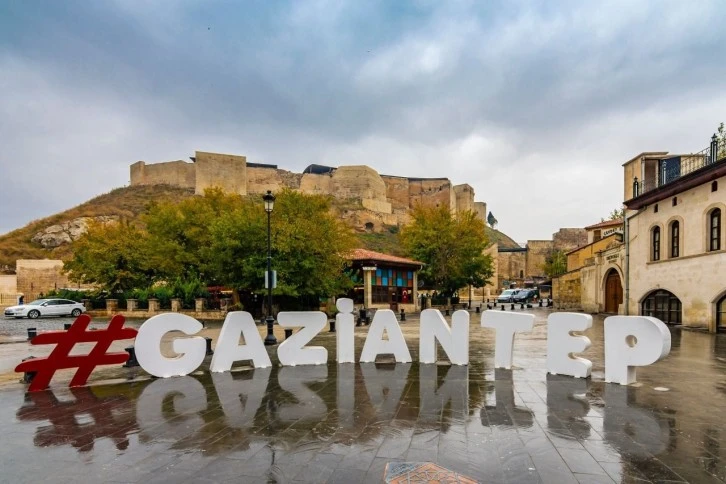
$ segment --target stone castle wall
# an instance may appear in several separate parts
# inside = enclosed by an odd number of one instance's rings
[[[554,244],[553,240],[529,240],[527,243],[527,254],[526,258],[527,276],[532,277],[545,277],[544,264],[545,266],[546,257],[552,252]]]
[[[170,162],[151,164],[147,165],[144,161],[138,161],[130,166],[130,182],[132,186],[139,185],[154,185],[165,184],[187,188],[195,188],[196,182],[196,167],[192,164],[179,160]]]
[[[215,187],[221,188],[224,192],[235,193],[241,195],[247,195],[247,168],[246,157],[242,156],[224,154],[201,152],[196,152],[195,160],[196,179],[195,194],[203,194],[205,190]]]
[[[474,190],[469,184],[463,184],[454,186],[454,192],[456,200],[455,205],[457,211],[471,211],[475,210],[474,203]]]
[[[70,287],[72,285],[66,275],[62,273],[63,261],[43,259],[44,260],[16,260],[17,291],[25,295],[25,301],[29,302],[39,297],[40,293],[45,294],[52,290]]]
[[[474,210],[483,221],[486,216],[486,203],[474,201],[474,189],[466,184],[454,186],[447,178],[422,179],[381,175],[373,169],[365,165],[333,167],[329,173],[322,174],[310,173],[299,174],[277,168],[277,166],[248,163],[244,156],[203,152],[195,152],[194,163],[175,161],[148,165],[142,160],[130,166],[131,185],[167,184],[196,189],[194,193],[201,194],[208,188],[219,187],[225,191],[242,195],[253,194],[262,194],[269,190],[274,192],[287,188],[310,194],[332,195],[337,198],[358,200],[365,211],[370,212],[354,218],[371,222],[377,230],[385,225],[407,223],[409,216],[409,211],[418,204],[431,207],[442,206],[449,208],[454,213],[465,210]]]
[[[455,201],[452,184],[449,180],[444,178],[438,179],[415,179],[409,179],[409,207],[413,207],[419,204],[430,207],[443,206],[455,209],[452,205],[452,198]]]
[[[565,252],[568,252],[576,248],[584,246],[588,244],[587,231],[582,228],[561,228],[557,233],[553,234],[553,248],[556,250],[561,250]]]

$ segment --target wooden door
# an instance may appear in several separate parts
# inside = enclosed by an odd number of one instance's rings
[[[618,313],[618,306],[623,302],[623,294],[622,287],[619,275],[615,270],[611,269],[606,278],[605,301],[605,313]]]

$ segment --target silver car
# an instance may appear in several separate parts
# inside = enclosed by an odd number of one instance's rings
[[[76,317],[85,312],[86,308],[80,303],[71,300],[61,299],[39,299],[26,304],[9,307],[4,310],[5,317],[24,318],[34,319],[47,316],[69,316]]]

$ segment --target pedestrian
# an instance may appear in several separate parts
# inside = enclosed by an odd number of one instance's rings
[[[19,305],[23,305],[24,303],[24,295],[22,294],[21,293],[18,299],[18,303]]]

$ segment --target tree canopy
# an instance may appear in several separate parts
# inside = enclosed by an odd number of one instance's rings
[[[553,250],[546,256],[543,268],[546,275],[550,277],[555,277],[567,272],[567,257],[564,251],[560,250]]]
[[[77,240],[73,258],[64,264],[72,280],[95,284],[113,292],[149,287],[155,283],[199,278],[207,284],[254,291],[263,289],[267,258],[267,216],[260,197],[242,197],[215,190],[176,203],[168,202],[152,205],[137,225],[128,223],[91,226],[87,233]],[[305,195],[287,190],[279,193],[271,217],[272,268],[277,271],[277,294],[327,296],[346,289],[349,281],[343,274],[346,255],[354,246],[354,238],[350,229],[332,213],[329,199],[321,196]]]
[[[623,208],[619,208],[621,209],[613,209],[609,214],[607,219],[603,218],[601,218],[601,222],[610,221],[616,220],[624,218],[625,213],[625,209]]]
[[[485,285],[493,274],[492,257],[483,253],[488,243],[485,233],[485,224],[474,212],[466,211],[458,213],[454,216],[447,207],[427,207],[419,205],[412,212],[412,222],[401,229],[400,240],[407,256],[425,263],[419,275],[425,284],[447,295],[451,295],[461,288],[469,284],[478,287]]]

